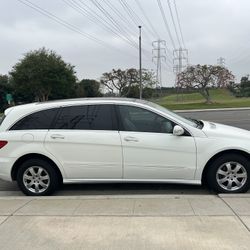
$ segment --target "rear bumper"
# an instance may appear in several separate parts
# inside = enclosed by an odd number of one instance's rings
[[[0,179],[8,181],[12,181],[11,174],[11,170],[15,160],[14,158],[10,158],[0,157]]]

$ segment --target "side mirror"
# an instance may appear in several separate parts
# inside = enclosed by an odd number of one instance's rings
[[[184,129],[180,126],[179,125],[175,125],[173,131],[173,135],[178,136],[180,136],[184,134],[185,133]]]

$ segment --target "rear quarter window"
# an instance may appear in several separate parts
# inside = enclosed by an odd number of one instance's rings
[[[29,115],[16,122],[10,129],[11,130],[30,130],[49,129],[58,111],[58,108],[53,108],[55,109],[50,109],[36,112]]]

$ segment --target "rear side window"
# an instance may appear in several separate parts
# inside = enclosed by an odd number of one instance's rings
[[[81,106],[75,106],[65,107],[61,108],[60,113],[54,125],[54,129],[68,129],[91,130],[114,130],[113,117],[113,105],[83,105]]]
[[[53,109],[52,109],[40,111],[29,115],[23,118],[13,125],[10,129],[11,130],[29,130],[48,129],[50,128],[56,114],[57,114],[58,110],[57,108]]]

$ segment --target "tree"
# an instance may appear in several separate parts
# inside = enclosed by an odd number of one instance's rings
[[[133,92],[133,96],[137,91],[136,92],[137,87],[139,90],[139,71],[136,69],[132,68],[124,70],[118,69],[117,70],[113,69],[111,72],[103,73],[100,83],[106,88],[106,90],[112,94],[116,94],[120,96],[126,97],[131,96],[131,91]],[[151,87],[155,85],[156,81],[155,80],[155,76],[153,72],[145,69],[143,69],[142,72],[142,82],[143,88],[147,87]],[[139,96],[139,91],[137,96],[138,98]]]
[[[250,95],[250,84],[249,75],[242,77],[239,85],[237,90],[236,91],[238,90],[238,96],[241,97],[249,97]]]
[[[197,89],[202,96],[206,99],[206,103],[212,103],[210,94],[209,93],[209,89],[213,87],[225,87],[229,85],[234,79],[234,75],[227,69],[223,67],[219,66],[209,65],[198,65],[192,66],[187,67],[187,69],[177,75],[177,83],[179,87],[184,88],[188,88]]]
[[[77,96],[80,97],[97,97],[102,96],[101,92],[100,91],[100,83],[95,80],[87,79],[83,79],[82,81],[77,84]]]
[[[74,91],[76,80],[76,78],[73,66],[64,62],[61,57],[53,51],[43,48],[38,50],[28,52],[13,68],[10,74],[12,76],[13,80],[14,87],[16,91],[16,99],[19,99],[19,101],[31,101],[35,100],[44,101],[51,99],[66,98],[74,96]],[[25,97],[23,94],[25,91]]]

